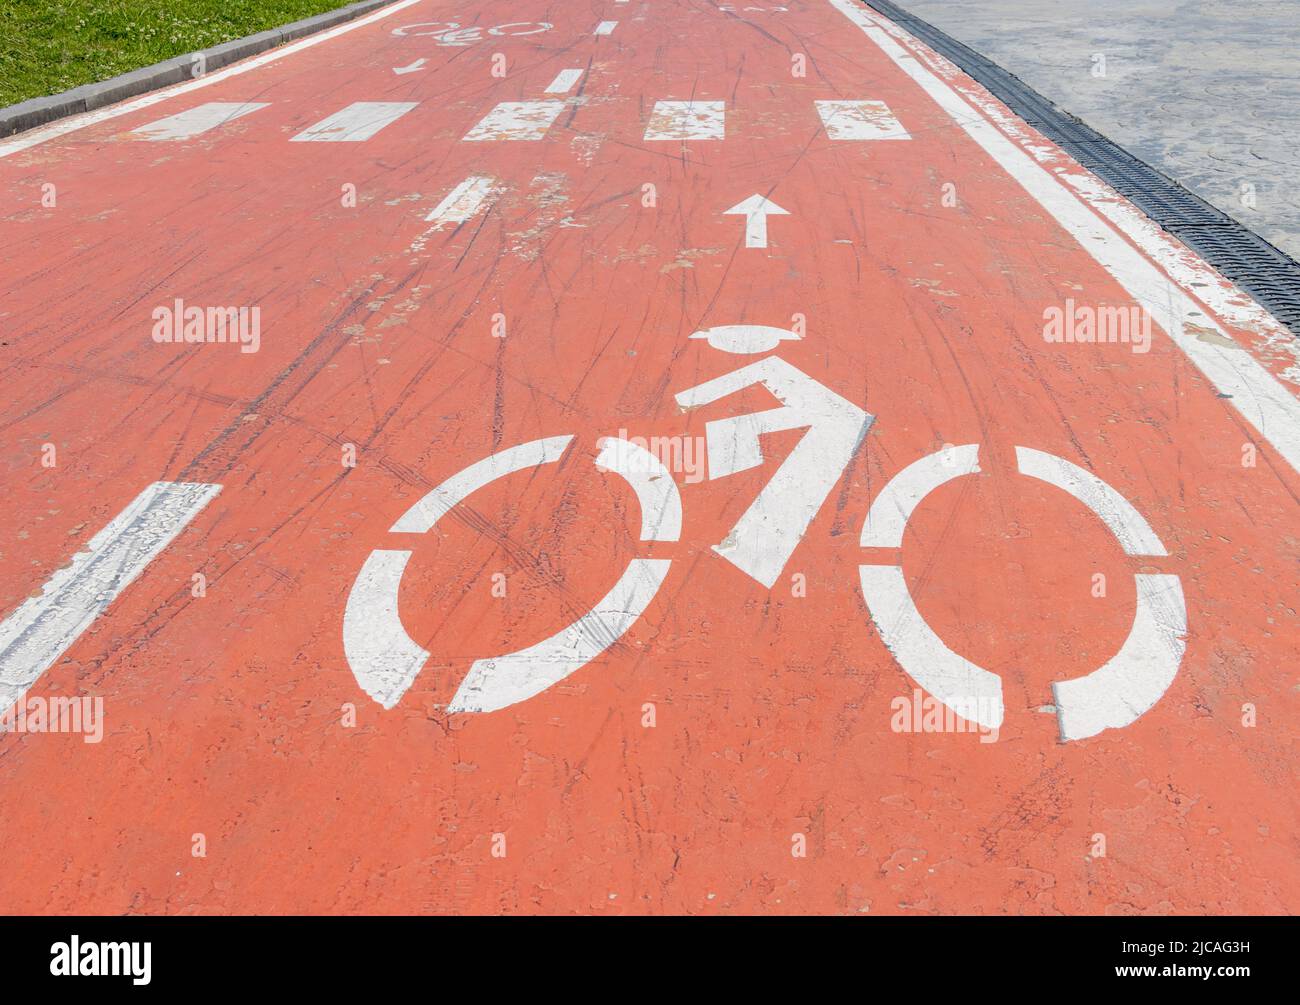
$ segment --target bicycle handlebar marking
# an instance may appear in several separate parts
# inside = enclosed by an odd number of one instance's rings
[[[853,457],[875,418],[835,393],[784,360],[774,355],[677,394],[676,401],[686,410],[708,404],[759,383],[783,403],[780,408],[705,423],[710,480],[759,466],[763,458],[760,436],[767,433],[807,427],[807,431],[731,531],[713,550],[770,590],[823,503]]]

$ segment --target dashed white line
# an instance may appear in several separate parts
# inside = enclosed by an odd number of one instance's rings
[[[717,100],[689,101],[673,101],[661,100],[656,103],[645,132],[644,139],[649,141],[723,139],[725,131],[725,106],[723,101]]]
[[[376,22],[413,5],[421,0],[402,0],[392,5],[365,16],[243,61],[197,79],[118,104],[71,117],[25,133],[20,137],[0,144],[0,159],[90,125],[131,113],[199,88],[209,86],[280,60],[290,55]]]
[[[370,138],[382,129],[416,107],[417,102],[356,102],[331,115],[291,138],[294,142],[359,142]]]
[[[0,712],[13,705],[145,568],[220,491],[220,484],[157,482],[148,486],[65,566],[54,572],[40,595],[28,599],[0,624]]]
[[[437,222],[434,231],[448,225],[458,225],[473,217],[495,192],[495,180],[487,176],[470,176],[454,188],[427,216],[425,220]]]
[[[565,102],[557,100],[541,101],[501,102],[464,136],[465,141],[524,140],[541,140],[565,106]]]
[[[265,102],[208,102],[139,127],[131,132],[145,140],[172,140],[193,137],[267,106]]]
[[[579,69],[565,69],[559,72],[545,90],[545,93],[567,93],[581,78],[584,71]]]
[[[815,102],[828,136],[833,140],[904,140],[912,138],[883,101],[853,101],[819,100]]]

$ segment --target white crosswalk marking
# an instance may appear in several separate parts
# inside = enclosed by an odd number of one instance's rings
[[[559,72],[551,83],[545,90],[545,93],[567,93],[580,79],[584,71],[580,69],[566,69]]]
[[[367,139],[417,106],[417,102],[356,102],[323,119],[290,139],[300,142],[359,142]]]
[[[139,127],[131,132],[145,140],[170,140],[187,138],[198,135],[267,106],[265,102],[209,102]]]
[[[702,101],[657,101],[644,135],[645,140],[683,140],[724,139],[725,106],[723,101],[717,100]]]
[[[0,713],[18,701],[35,682],[204,507],[222,488],[216,484],[159,482],[150,485],[46,582],[43,592],[28,599],[0,624]]]
[[[910,139],[911,137],[883,101],[857,101],[819,100],[815,102],[829,138],[833,140],[879,140]]]
[[[436,221],[435,231],[447,225],[462,223],[474,216],[483,205],[494,193],[495,180],[487,176],[471,176],[455,187],[426,217],[426,221]]]
[[[558,100],[542,100],[538,101],[501,102],[464,136],[465,141],[521,140],[541,140],[565,106],[565,102]]]

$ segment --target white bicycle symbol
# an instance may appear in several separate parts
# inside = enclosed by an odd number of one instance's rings
[[[759,384],[780,401],[780,407],[707,422],[705,431],[709,481],[763,464],[762,435],[787,430],[807,430],[731,530],[712,550],[769,590],[773,587],[815,516],[862,444],[875,418],[778,356],[769,356],[675,395],[684,410],[704,406]],[[1136,574],[1136,614],[1127,640],[1115,656],[1090,674],[1052,684],[1061,740],[1077,740],[1130,724],[1158,702],[1176,676],[1185,649],[1186,607],[1178,575]],[[608,594],[588,613],[541,643],[472,663],[447,711],[491,713],[534,697],[580,669],[620,639],[649,606],[668,575],[671,559],[633,558]],[[861,589],[873,622],[895,660],[915,683],[966,720],[988,729],[1000,728],[1004,715],[1001,678],[952,651],[926,623],[910,595],[901,566],[864,562],[859,568]],[[404,630],[398,611],[398,591],[411,551],[376,549],[366,558],[349,595],[343,622],[344,650],[359,686],[386,709],[395,707],[431,655]],[[871,503],[859,540],[863,548],[900,548],[910,515],[929,493],[950,480],[978,472],[979,443],[942,448],[896,473]],[[1145,519],[1119,492],[1091,473],[1053,454],[1017,445],[1018,472],[1059,487],[1090,509],[1115,535],[1126,555],[1166,556],[1166,550]],[[392,533],[425,533],[471,493],[509,474],[558,462],[576,438],[571,434],[543,438],[498,451],[447,479],[408,509],[391,528]],[[640,541],[679,541],[683,506],[675,479],[654,453],[628,440],[606,437],[598,442],[597,467],[622,477],[637,497],[641,514]],[[798,335],[783,329],[735,324],[695,333],[717,349],[740,354],[763,353]]]
[[[428,22],[401,26],[392,30],[392,35],[400,37],[430,37],[436,39],[439,46],[467,46],[484,40],[486,36],[507,37],[529,35],[544,32],[554,27],[550,22],[513,22],[486,28],[475,26],[462,27],[458,22]]]

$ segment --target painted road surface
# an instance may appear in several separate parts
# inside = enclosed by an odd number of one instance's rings
[[[1297,561],[1300,557],[1300,372],[1289,334],[951,66],[853,0],[722,5],[666,0],[570,4],[408,2],[169,90],[0,142],[4,228],[0,691],[14,706],[0,741],[0,906],[11,912],[820,912],[1279,912],[1297,904]],[[58,702],[102,697],[100,742]]]

